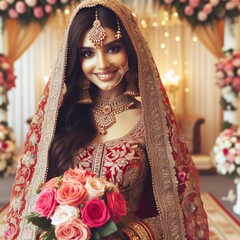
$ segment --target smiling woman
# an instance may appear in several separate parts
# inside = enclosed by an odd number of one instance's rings
[[[5,235],[7,239],[37,239],[39,232],[32,226],[27,223],[25,215],[33,211],[37,196],[34,192],[40,181],[46,181],[63,174],[71,168],[82,169],[91,172],[94,176],[103,178],[117,186],[119,192],[125,197],[127,214],[121,227],[122,236],[112,234],[103,239],[138,239],[142,240],[179,239],[208,239],[208,229],[207,220],[199,192],[198,174],[189,154],[170,105],[153,59],[148,47],[139,30],[136,22],[130,11],[119,0],[86,0],[77,7],[73,14],[66,32],[57,62],[42,97],[28,134],[12,194],[12,200],[8,217]],[[65,224],[70,227],[72,219],[67,219]],[[141,103],[135,98],[140,94]],[[91,239],[95,239],[93,234]]]

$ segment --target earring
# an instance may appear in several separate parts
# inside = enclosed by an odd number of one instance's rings
[[[79,83],[80,97],[77,103],[82,104],[91,104],[93,103],[93,99],[92,101],[89,91],[90,87],[90,82],[86,77],[84,80],[80,80]]]
[[[122,38],[122,35],[120,27],[119,19],[117,18],[116,22],[117,20],[117,31],[115,35],[116,39],[118,39]]]
[[[133,73],[129,71],[126,75],[127,87],[126,91],[122,94],[125,95],[135,97],[140,96],[140,94],[138,86],[138,77],[136,73]]]

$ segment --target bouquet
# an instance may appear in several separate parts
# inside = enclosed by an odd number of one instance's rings
[[[48,240],[56,239],[93,240],[108,236],[114,233],[119,235],[120,239],[124,239],[121,233],[118,229],[122,217],[126,215],[126,203],[123,197],[118,191],[116,186],[102,178],[97,178],[90,171],[75,169],[70,169],[61,176],[53,178],[44,184],[40,183],[37,191],[38,195],[34,207],[34,212],[27,216],[28,221],[37,226],[41,232],[41,239]]]
[[[13,174],[15,171],[15,165],[16,161],[17,149],[14,136],[10,128],[9,128],[3,124],[0,124],[0,176],[8,176],[9,174]]]
[[[230,129],[226,129],[220,133],[220,134],[217,138],[213,149],[214,153],[214,160],[216,164],[217,172],[223,175],[228,175],[233,176],[235,177],[240,176],[240,128],[236,129],[238,130]]]
[[[0,87],[6,90],[7,91],[11,89],[13,87],[15,87],[15,80],[16,78],[14,74],[14,70],[10,63],[9,62],[6,56],[2,54],[0,54]]]

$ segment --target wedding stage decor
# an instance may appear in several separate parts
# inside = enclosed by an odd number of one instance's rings
[[[213,195],[209,193],[202,193],[201,195],[203,200],[205,209],[207,213],[208,217],[210,233],[209,239],[212,240],[239,240],[240,232],[240,222],[239,222],[231,216],[229,212],[225,209]],[[5,218],[7,213],[8,208],[8,204],[7,204],[1,209],[0,210],[0,240],[4,240],[3,234],[5,222]]]

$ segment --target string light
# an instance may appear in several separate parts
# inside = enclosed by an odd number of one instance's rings
[[[185,93],[189,93],[190,91],[190,89],[189,88],[185,88],[184,92],[185,90]]]
[[[164,20],[162,20],[161,23],[161,25],[166,25],[166,21]]]
[[[198,40],[199,39],[195,36],[192,38],[193,42],[197,42]]]
[[[175,41],[179,42],[180,41],[180,37],[178,36],[176,36],[175,39]]]
[[[164,35],[164,37],[169,37],[169,32],[165,32]]]
[[[70,12],[70,10],[69,9],[65,9],[64,12],[67,16]]]
[[[136,15],[133,11],[132,13],[133,17],[136,17]]]
[[[158,26],[157,22],[153,22],[153,27],[157,27]]]
[[[167,47],[166,46],[163,42],[161,45],[162,50],[163,49]]]

